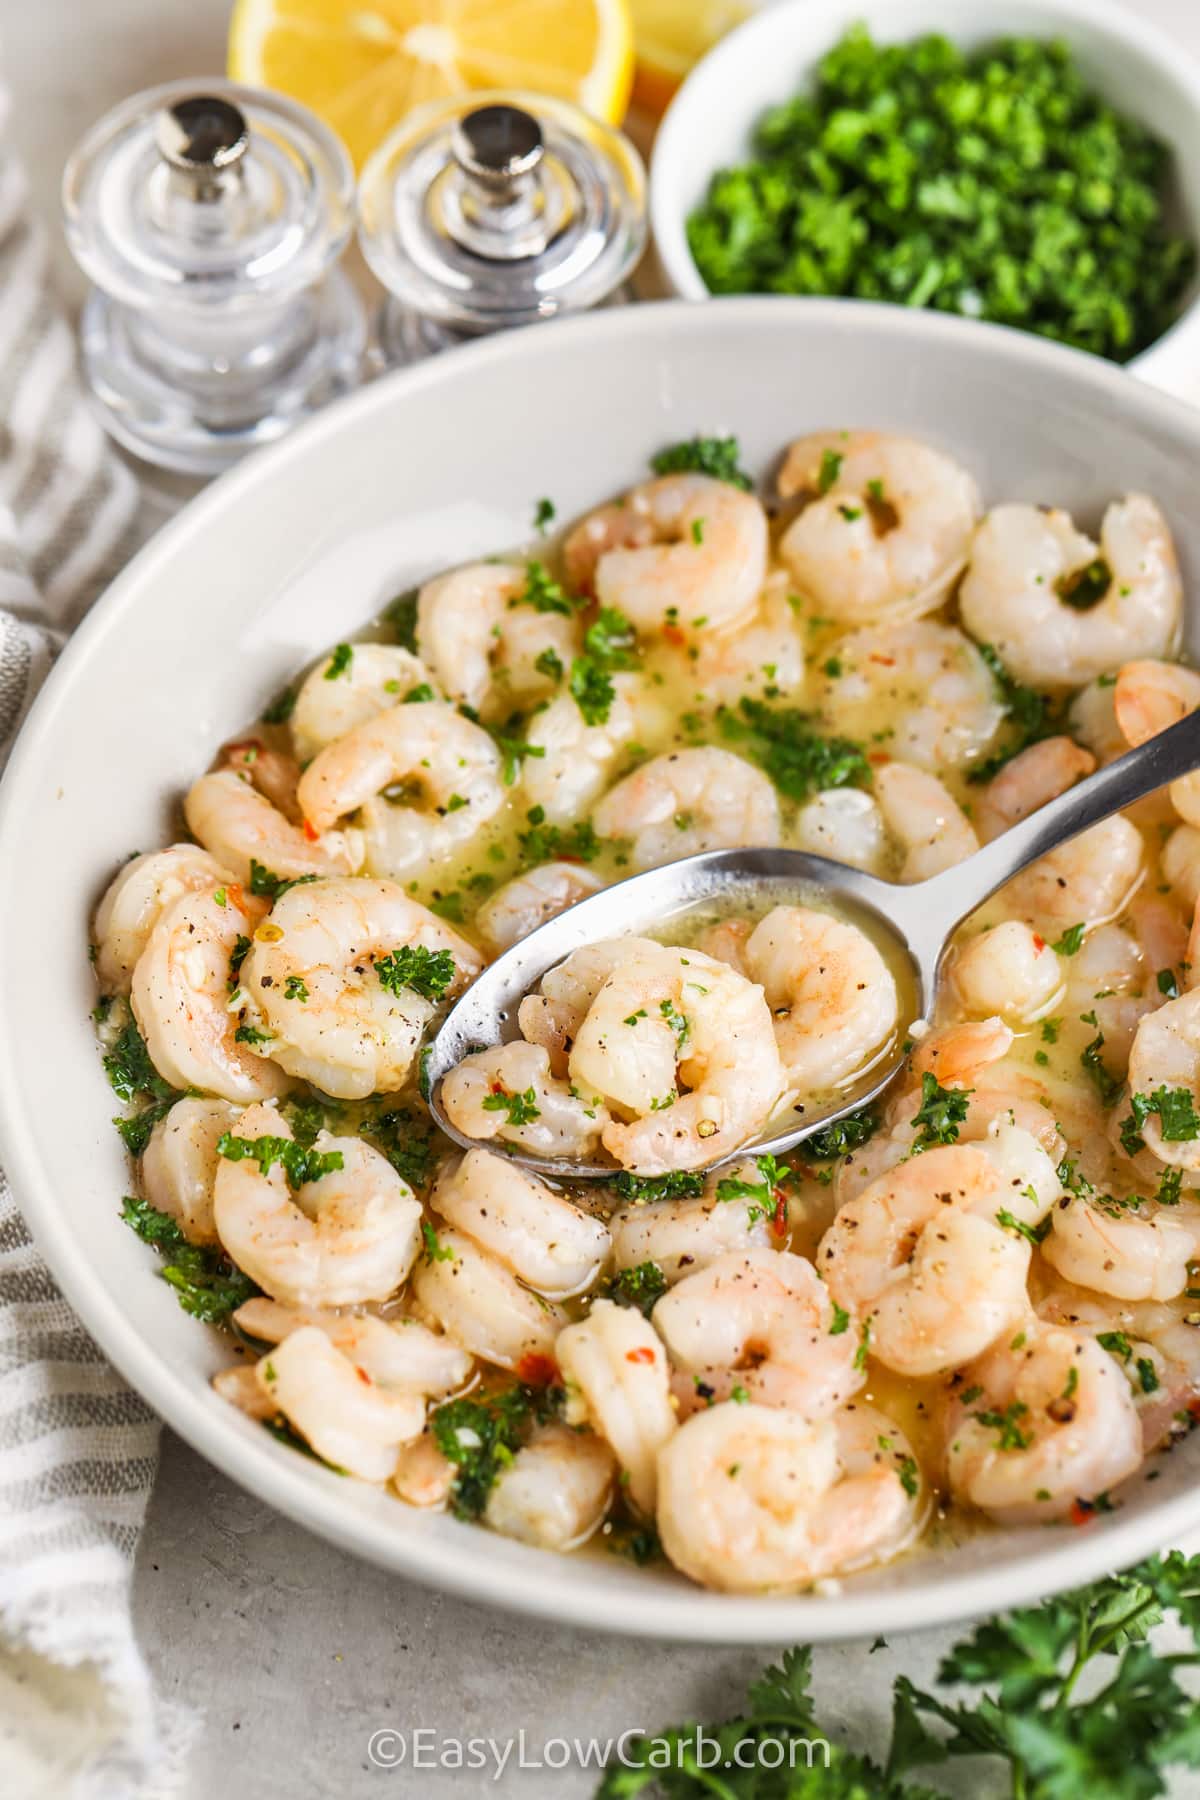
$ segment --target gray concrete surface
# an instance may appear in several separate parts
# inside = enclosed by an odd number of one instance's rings
[[[193,1759],[191,1795],[198,1800],[233,1791],[263,1800],[323,1800],[330,1795],[454,1796],[459,1800],[520,1791],[571,1800],[593,1792],[595,1769],[515,1767],[516,1749],[506,1771],[374,1767],[367,1748],[375,1731],[425,1729],[436,1737],[508,1740],[524,1730],[527,1766],[551,1739],[614,1737],[631,1727],[724,1713],[767,1654],[632,1642],[508,1618],[391,1578],[344,1556],[247,1496],[165,1431],[161,1469],[136,1569],[135,1606],[140,1638],[163,1691],[204,1713]],[[57,187],[63,159],[82,129],[117,99],[152,82],[221,68],[228,0],[0,0],[3,75],[13,98],[12,129],[30,170],[36,202],[55,233],[55,260],[67,298],[78,298],[78,281],[57,233]],[[900,1668],[920,1679],[931,1673],[946,1634],[928,1634],[872,1656],[865,1645],[820,1653],[818,1683],[829,1725],[861,1741],[882,1735],[890,1680]],[[1195,0],[1144,0],[1140,7],[1200,49],[1200,13]]]

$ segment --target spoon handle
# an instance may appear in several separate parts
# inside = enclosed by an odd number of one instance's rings
[[[1200,766],[1200,714],[1196,712],[1100,770],[1010,828],[962,862],[908,891],[920,896],[919,936],[930,948],[941,943],[959,922],[1026,866],[1077,835]]]

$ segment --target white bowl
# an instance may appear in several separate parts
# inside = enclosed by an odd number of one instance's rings
[[[651,228],[662,272],[670,291],[690,301],[711,298],[687,244],[686,220],[705,195],[713,172],[751,157],[753,129],[764,112],[810,85],[819,60],[853,23],[864,22],[879,42],[898,42],[936,31],[969,48],[1006,36],[1058,37],[1068,42],[1087,81],[1119,108],[1140,121],[1174,150],[1174,186],[1169,200],[1176,225],[1200,245],[1200,65],[1161,30],[1143,21],[1126,0],[871,0],[794,0],[767,7],[718,43],[691,72],[672,102],[657,135],[651,164],[649,198]],[[1200,398],[1200,277],[1192,285],[1173,326],[1125,366],[1158,386]]]
[[[124,854],[169,841],[179,797],[222,740],[242,729],[313,650],[353,634],[389,597],[439,568],[527,540],[535,500],[548,493],[566,519],[636,478],[654,449],[698,431],[739,433],[747,466],[763,473],[792,435],[832,424],[900,428],[950,447],[974,470],[988,498],[1059,502],[1093,522],[1103,501],[1131,485],[1158,496],[1174,526],[1186,576],[1200,579],[1200,517],[1194,503],[1200,416],[1104,364],[1017,333],[897,308],[756,298],[628,308],[504,336],[389,377],[342,402],[220,480],[145,548],[78,630],[36,704],[0,789],[0,857],[6,902],[0,945],[0,1136],[3,1158],[36,1239],[70,1301],[110,1358],[172,1427],[235,1479],[319,1533],[380,1565],[486,1601],[624,1633],[755,1644],[904,1630],[1025,1602],[1139,1557],[1200,1522],[1200,1435],[1159,1463],[1160,1477],[1086,1528],[991,1532],[846,1582],[842,1593],[766,1598],[724,1597],[604,1554],[557,1557],[405,1505],[300,1458],[213,1394],[208,1378],[230,1358],[218,1335],[182,1313],[148,1251],[117,1216],[129,1179],[88,1015],[94,996],[85,950],[89,911]]]

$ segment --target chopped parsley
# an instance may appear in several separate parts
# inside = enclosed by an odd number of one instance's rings
[[[545,808],[536,806],[527,811],[528,829],[518,834],[518,843],[524,864],[530,866],[553,860],[593,861],[600,853],[601,843],[590,821],[579,822],[568,829],[545,823]]]
[[[665,448],[651,458],[651,467],[657,475],[677,473],[700,473],[749,491],[753,485],[751,478],[739,467],[740,449],[738,438],[730,437],[696,437]]]
[[[1000,1209],[996,1215],[996,1219],[1001,1228],[1024,1238],[1035,1247],[1041,1244],[1050,1232],[1052,1223],[1051,1218],[1046,1218],[1036,1225],[1032,1225],[1022,1220],[1007,1209]]]
[[[1004,746],[971,765],[966,779],[973,784],[987,783],[1019,753],[1054,732],[1058,723],[1056,710],[1047,697],[1017,681],[1008,670],[994,647],[987,643],[979,643],[976,648],[991,674],[996,697],[1004,709],[1011,738]]]
[[[401,1106],[389,1108],[363,1122],[363,1133],[386,1157],[398,1174],[410,1187],[419,1190],[427,1185],[431,1176],[435,1153],[433,1134],[427,1118],[408,1107]]]
[[[374,967],[384,989],[398,997],[408,990],[429,1001],[441,1001],[453,982],[457,972],[452,952],[447,949],[432,951],[421,945],[404,945],[374,959]]]
[[[552,613],[572,618],[577,609],[577,604],[554,578],[540,561],[532,560],[527,564],[525,572],[526,580],[522,592],[511,602],[515,606],[528,606],[543,614]]]
[[[418,589],[411,589],[401,594],[385,608],[383,618],[390,627],[398,644],[414,655],[417,651],[417,629]]]
[[[837,481],[844,459],[843,455],[827,447],[822,453],[817,480],[817,493],[823,496],[831,490]]]
[[[988,1409],[976,1412],[971,1416],[987,1429],[995,1429],[998,1434],[998,1448],[1002,1450],[1015,1451],[1028,1449],[1033,1441],[1031,1434],[1022,1426],[1021,1421],[1028,1417],[1029,1409],[1026,1403],[1015,1399],[1002,1410]]]
[[[298,885],[306,885],[316,881],[318,876],[312,873],[293,878],[282,878],[252,857],[250,863],[249,891],[254,896],[267,898],[273,903],[290,889]]]
[[[699,1172],[673,1171],[659,1176],[640,1176],[622,1169],[611,1177],[611,1186],[624,1202],[653,1201],[698,1197],[704,1192],[704,1176]]]
[[[1102,1053],[1105,1043],[1104,1034],[1099,1032],[1080,1052],[1079,1059],[1081,1066],[1095,1086],[1103,1104],[1107,1106],[1118,1096],[1122,1084],[1110,1075],[1102,1059]]]
[[[508,1126],[518,1128],[531,1123],[540,1116],[540,1110],[536,1103],[535,1089],[531,1086],[520,1092],[512,1092],[502,1089],[489,1094],[482,1102],[483,1111],[505,1112]]]
[[[428,1219],[422,1219],[421,1228],[425,1260],[430,1263],[455,1260],[455,1253],[452,1247],[441,1245],[434,1227]]]
[[[292,717],[298,696],[298,688],[286,687],[263,710],[260,716],[261,723],[269,725],[286,723]]]
[[[603,1296],[624,1307],[635,1307],[648,1317],[659,1299],[667,1290],[668,1284],[661,1266],[652,1260],[634,1267],[621,1269],[610,1278],[603,1290]]]
[[[1068,927],[1059,938],[1051,944],[1051,948],[1057,955],[1072,956],[1077,954],[1083,943],[1087,928],[1085,923],[1078,922]]]
[[[1200,1115],[1196,1111],[1192,1094],[1187,1088],[1168,1088],[1163,1084],[1149,1095],[1137,1093],[1130,1095],[1130,1113],[1122,1122],[1120,1128],[1121,1143],[1127,1154],[1134,1156],[1145,1146],[1139,1132],[1150,1114],[1158,1114],[1162,1140],[1175,1142],[1190,1141],[1200,1136]]]
[[[534,527],[539,533],[543,533],[556,517],[556,508],[550,499],[543,497],[537,501],[534,516]]]
[[[810,715],[795,708],[774,708],[759,700],[743,696],[737,712],[722,706],[717,715],[721,733],[728,741],[741,743],[786,798],[801,802],[817,791],[848,785],[867,785],[872,775],[863,748],[847,738],[824,736],[812,728]]]
[[[493,1485],[501,1470],[510,1464],[535,1424],[547,1422],[558,1414],[563,1390],[519,1385],[484,1397],[460,1398],[439,1406],[431,1413],[430,1428],[438,1449],[456,1468],[451,1490],[451,1508],[460,1519],[477,1519],[483,1514]]]
[[[129,1153],[136,1158],[144,1152],[154,1125],[165,1116],[180,1094],[156,1070],[136,1023],[130,1018],[101,1060],[110,1084],[120,1100],[129,1104],[138,1103],[138,1109],[131,1116],[115,1118],[113,1122]]]
[[[205,1323],[218,1323],[261,1290],[217,1247],[192,1245],[174,1218],[140,1198],[125,1197],[120,1216],[144,1242],[152,1246],[164,1258],[160,1273],[173,1289],[182,1310]]]
[[[874,1108],[867,1106],[819,1128],[803,1142],[802,1150],[805,1158],[814,1161],[826,1161],[843,1155],[867,1142],[879,1128],[880,1119]]]
[[[912,1154],[919,1154],[934,1147],[952,1144],[957,1141],[960,1127],[967,1117],[971,1089],[948,1089],[941,1086],[934,1074],[925,1071],[922,1075],[922,1091],[920,1107],[910,1122],[919,1128],[912,1147]]]
[[[291,975],[286,978],[284,989],[284,996],[285,1000],[307,1003],[310,996],[307,985],[301,976]]]
[[[348,643],[340,643],[334,649],[324,672],[324,679],[331,681],[345,675],[350,669],[353,656],[353,647]]]
[[[319,1152],[294,1138],[266,1135],[253,1139],[241,1137],[226,1130],[218,1140],[216,1148],[220,1157],[233,1162],[254,1160],[263,1176],[268,1174],[277,1162],[282,1168],[289,1186],[294,1190],[343,1168],[344,1160],[341,1151]]]

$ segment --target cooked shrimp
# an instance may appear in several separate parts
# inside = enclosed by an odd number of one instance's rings
[[[265,1395],[319,1455],[336,1469],[368,1481],[383,1482],[392,1474],[400,1446],[419,1436],[424,1426],[425,1406],[419,1395],[388,1391],[337,1349],[323,1331],[309,1327],[296,1331],[259,1361],[255,1373]]]
[[[464,1135],[476,1140],[512,1143],[538,1155],[587,1159],[597,1151],[603,1130],[610,1121],[610,1113],[599,1097],[551,1074],[550,1053],[542,1046],[516,1040],[468,1055],[444,1076],[440,1096],[447,1118]]]
[[[211,890],[233,881],[233,876],[206,851],[190,844],[179,844],[159,851],[139,855],[124,864],[104,893],[94,919],[95,966],[101,992],[129,994],[134,967],[146,947],[151,931],[169,904],[186,893]]]
[[[568,665],[580,646],[579,628],[574,616],[521,603],[530,583],[530,570],[524,565],[501,563],[473,563],[437,577],[423,585],[418,596],[417,639],[420,652],[441,690],[451,699],[486,713],[504,713],[547,697],[554,689],[555,677],[536,667],[538,657],[549,649],[563,666]]]
[[[1162,1088],[1170,1093],[1180,1090],[1193,1107],[1200,1098],[1200,988],[1194,988],[1148,1013],[1138,1024],[1129,1057],[1128,1078],[1130,1093],[1150,1099]],[[1137,1128],[1146,1147],[1159,1162],[1188,1171],[1200,1170],[1200,1136],[1167,1136],[1161,1116],[1155,1111],[1149,1113]]]
[[[594,810],[593,825],[602,838],[632,838],[632,858],[637,867],[646,868],[712,849],[744,845],[773,846],[781,840],[778,799],[770,780],[749,762],[730,751],[706,746],[669,752],[652,758],[613,787]]]
[[[797,583],[819,612],[850,623],[912,617],[938,608],[964,565],[972,532],[982,507],[974,478],[948,457],[919,442],[884,432],[846,431],[811,434],[790,445],[777,482],[784,499],[808,495],[807,504],[782,538],[779,549]]]
[[[242,1104],[283,1094],[292,1085],[284,1071],[237,1037],[238,1020],[229,1007],[230,959],[241,937],[254,930],[257,911],[232,887],[184,894],[163,910],[133,971],[132,1007],[156,1070],[179,1089],[192,1089]]]
[[[718,633],[706,624],[695,632],[686,632],[683,621],[678,628],[687,660],[685,680],[696,689],[700,700],[735,706],[741,697],[783,692],[794,700],[803,687],[805,671],[804,655],[786,575],[769,577],[757,609],[744,624]]]
[[[1116,720],[1129,746],[1137,747],[1200,708],[1200,673],[1175,663],[1144,660],[1127,664],[1120,670],[1113,693]],[[1170,801],[1181,818],[1192,827],[1200,827],[1200,771],[1180,777],[1169,785]]]
[[[936,772],[971,763],[986,749],[1004,717],[991,672],[975,644],[957,627],[923,619],[859,631],[840,641],[836,649],[841,674],[826,678],[821,693],[821,708],[852,738],[870,741],[886,712],[890,733],[885,746],[894,759]]]
[[[312,875],[352,874],[362,861],[362,836],[356,830],[330,830],[311,838],[297,825],[292,823],[242,775],[228,768],[200,777],[183,800],[187,826],[208,851],[243,882],[249,882],[252,863],[257,862],[273,874],[289,879]]]
[[[698,474],[668,474],[633,488],[620,509],[604,508],[584,519],[568,537],[564,550],[567,572],[574,585],[590,588],[602,605],[618,609],[640,630],[654,631],[673,625],[687,629],[720,629],[747,621],[757,603],[766,575],[768,537],[766,516],[758,499],[729,483]]]
[[[259,738],[247,738],[223,746],[219,754],[219,768],[232,770],[250,785],[293,825],[301,822],[297,795],[300,767],[295,757],[267,746]]]
[[[1200,897],[1200,828],[1181,823],[1163,843],[1160,860],[1164,879],[1177,897],[1191,909]]]
[[[1030,1243],[1001,1224],[997,1215],[1006,1210],[1019,1217],[1019,1191],[980,1147],[955,1145],[935,1148],[888,1171],[840,1209],[820,1245],[817,1263],[836,1302],[865,1316],[865,1340],[881,1362],[907,1376],[929,1375],[952,1369],[986,1348],[1025,1311]]]
[[[489,1494],[484,1514],[485,1522],[497,1532],[543,1549],[569,1551],[586,1542],[600,1525],[611,1503],[617,1462],[605,1441],[590,1431],[576,1431],[557,1424],[542,1428],[500,1470]]]
[[[798,811],[794,828],[796,848],[875,874],[883,873],[886,851],[886,836],[882,812],[872,796],[858,789],[845,787],[820,791]]]
[[[567,1077],[569,1048],[585,1016],[602,985],[619,966],[642,952],[653,956],[660,947],[654,940],[630,937],[581,946],[542,978],[539,992],[524,997],[517,1011],[521,1033],[530,1042],[546,1048],[552,1073],[560,1077]]]
[[[1078,923],[1092,925],[1111,919],[1122,911],[1143,878],[1145,846],[1139,829],[1124,815],[1117,815],[1096,825],[1034,862],[1002,890],[1001,901],[1007,911],[1035,924],[1050,927],[1050,935],[1057,936],[1059,928]]]
[[[1116,1363],[1092,1338],[1030,1319],[1012,1346],[998,1346],[962,1373],[972,1400],[953,1404],[948,1421],[947,1467],[952,1491],[1003,1523],[1017,1524],[1065,1517],[1076,1503],[1106,1493],[1135,1471],[1142,1459],[1142,1440],[1137,1413],[1127,1384]]]
[[[1095,757],[1067,736],[1044,738],[1013,757],[982,791],[975,815],[978,832],[984,842],[990,841],[1064,792],[1096,768]]]
[[[440,1398],[464,1388],[473,1370],[473,1357],[450,1338],[432,1331],[412,1317],[384,1318],[377,1315],[285,1306],[274,1300],[259,1296],[243,1304],[234,1315],[237,1326],[249,1336],[268,1343],[281,1343],[297,1330],[314,1327],[324,1332],[336,1348],[387,1390]]]
[[[382,712],[404,701],[412,691],[433,686],[429,671],[420,659],[400,646],[369,643],[354,644],[349,662],[331,657],[324,658],[305,679],[298,692],[289,723],[296,756],[305,763],[330,744]]]
[[[531,719],[524,738],[533,751],[522,765],[522,792],[532,806],[541,806],[550,825],[566,825],[585,813],[607,786],[624,746],[634,740],[639,726],[632,698],[637,686],[636,676],[619,674],[613,677],[614,694],[604,723],[589,726],[572,694],[561,693]]]
[[[1006,920],[961,944],[951,970],[955,993],[966,1012],[983,1017],[1003,1015],[1022,1023],[1035,1020],[1053,1008],[1064,992],[1063,972],[1057,954],[1033,928],[1016,920]]]
[[[602,1142],[619,1163],[644,1175],[705,1166],[735,1148],[763,1124],[782,1095],[785,1080],[763,991],[718,961],[698,951],[674,949],[641,940],[624,940],[625,956],[600,987],[575,1034],[568,1061],[572,1079],[586,1094],[597,1093],[614,1108],[635,1114],[630,1123],[615,1119],[603,1128]]]
[[[654,1328],[637,1309],[621,1307],[606,1299],[596,1299],[588,1316],[559,1333],[554,1353],[567,1385],[567,1423],[588,1422],[610,1445],[620,1464],[629,1497],[642,1514],[653,1517],[656,1495],[656,1462],[659,1451],[676,1431],[676,1417],[670,1401],[668,1359]]]
[[[401,876],[457,854],[504,802],[499,753],[489,734],[442,702],[421,702],[392,708],[363,723],[320,752],[300,778],[299,797],[307,822],[316,831],[326,831],[346,814],[362,811],[368,869],[380,875]]]
[[[427,1428],[421,1436],[401,1448],[391,1478],[392,1485],[400,1499],[409,1505],[430,1509],[442,1509],[448,1503],[457,1473],[456,1465],[445,1456]]]
[[[453,959],[448,978],[432,991],[453,997],[480,971],[480,957],[471,945],[392,882],[358,877],[293,886],[277,900],[271,918],[256,936],[240,970],[241,993],[248,1011],[270,1035],[270,1055],[282,1068],[339,1098],[355,1099],[398,1090],[405,1081],[436,1003],[413,985],[399,984],[394,958],[409,950]]]
[[[144,1195],[154,1207],[176,1219],[190,1243],[212,1244],[218,1241],[213,1214],[213,1190],[218,1164],[217,1143],[223,1133],[232,1129],[240,1116],[240,1108],[224,1100],[185,1095],[153,1127],[142,1158],[141,1171]]]
[[[899,1430],[874,1408],[853,1404],[831,1418],[815,1421],[782,1408],[727,1402],[697,1413],[685,1422],[659,1455],[658,1528],[665,1552],[675,1566],[700,1584],[733,1593],[792,1589],[893,1556],[915,1534],[920,1518],[919,1504],[907,1491],[917,1467]]]
[[[899,1014],[899,1000],[894,979],[874,943],[860,928],[804,906],[776,906],[761,919],[745,943],[744,960],[750,979],[761,985],[774,1019],[775,1034],[788,1085],[806,1092],[835,1086],[866,1063],[895,1030]]]
[[[724,1199],[718,1191],[723,1180],[738,1179],[756,1186],[762,1179],[755,1160],[748,1158],[711,1173],[701,1196],[671,1200],[633,1200],[617,1209],[609,1220],[615,1269],[635,1269],[653,1262],[670,1285],[734,1252],[747,1252],[770,1248],[772,1241],[771,1223],[757,1202],[741,1195]]]
[[[336,1137],[321,1131],[313,1146],[319,1155],[340,1157],[340,1165],[293,1190],[277,1158],[264,1169],[265,1151],[236,1160],[221,1156],[214,1185],[214,1213],[217,1235],[233,1261],[275,1300],[297,1307],[330,1307],[388,1298],[408,1276],[420,1243],[421,1209],[411,1190],[381,1154],[359,1137]],[[256,1104],[245,1111],[234,1134],[235,1141],[292,1140],[291,1127],[275,1108]]]
[[[1068,1281],[1121,1299],[1166,1301],[1180,1295],[1189,1284],[1189,1265],[1200,1253],[1200,1201],[1182,1200],[1167,1206],[1133,1195],[1127,1199],[1069,1194],[1061,1199],[1051,1213],[1053,1229],[1041,1247],[1045,1258]]]
[[[1089,681],[1131,659],[1168,655],[1178,642],[1182,612],[1182,586],[1170,529],[1158,506],[1145,495],[1132,494],[1109,505],[1102,521],[1099,545],[1076,530],[1067,512],[1024,504],[1005,504],[991,511],[977,530],[958,597],[965,627],[981,640],[992,643],[1006,668],[1021,681],[1043,687],[1073,687]],[[1099,596],[1080,598],[1073,584],[1092,574]]]
[[[1105,765],[1125,754],[1128,745],[1116,719],[1114,700],[1115,687],[1111,675],[1104,675],[1082,687],[1074,695],[1067,711],[1067,725],[1070,736],[1093,753],[1099,764]]]
[[[865,1382],[856,1323],[836,1311],[831,1296],[810,1261],[786,1251],[762,1250],[724,1255],[678,1282],[655,1306],[651,1321],[663,1340],[673,1363],[690,1377],[718,1402],[737,1394],[765,1405],[784,1407],[809,1418],[826,1417],[852,1396]]]
[[[605,885],[592,871],[582,864],[565,861],[553,861],[537,865],[505,883],[490,896],[475,916],[474,927],[492,953],[497,954],[521,941],[541,925]]]
[[[535,1176],[486,1150],[472,1150],[456,1165],[443,1170],[434,1189],[432,1205],[454,1227],[471,1235],[480,1245],[503,1261],[523,1283],[549,1298],[561,1299],[590,1287],[611,1248],[610,1232],[603,1222],[552,1191]]]
[[[964,860],[980,846],[976,831],[942,782],[929,772],[895,761],[876,770],[876,797],[884,821],[905,852],[900,878],[908,883],[924,880]]]
[[[518,1371],[525,1358],[543,1359],[553,1355],[556,1335],[566,1319],[560,1308],[528,1290],[505,1265],[461,1231],[441,1227],[414,1270],[412,1288],[421,1312],[477,1357],[506,1369]]]

